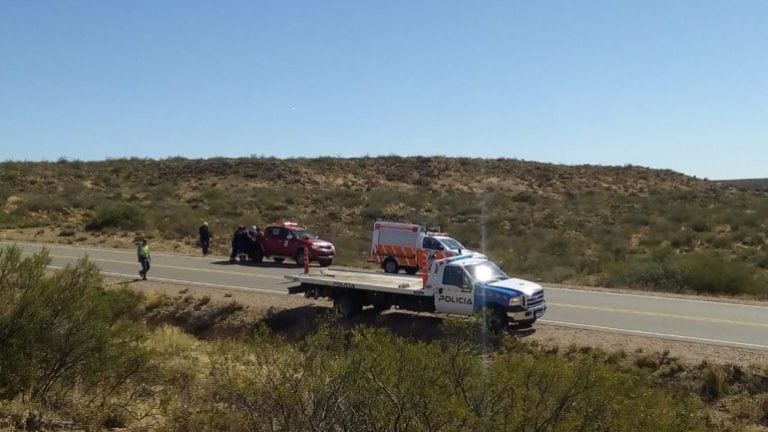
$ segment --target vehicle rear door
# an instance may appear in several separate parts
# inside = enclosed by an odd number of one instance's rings
[[[470,278],[461,266],[451,265],[446,265],[442,272],[442,275],[438,274],[439,279],[435,294],[435,307],[438,312],[466,315],[470,315],[474,309],[473,301],[474,293],[473,285]]]
[[[281,227],[270,227],[265,230],[264,235],[264,245],[268,255],[281,255],[282,246],[282,241],[280,235]]]

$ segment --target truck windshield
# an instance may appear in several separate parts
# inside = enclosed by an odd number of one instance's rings
[[[466,266],[467,270],[475,281],[482,283],[486,283],[505,279],[509,278],[506,274],[494,264],[490,262],[485,262],[480,264]]]
[[[318,237],[315,233],[309,230],[298,230],[294,232],[294,234],[297,239],[301,239],[305,237],[305,236],[310,239],[314,239]]]
[[[461,243],[454,239],[449,237],[441,237],[437,239],[444,245],[446,249],[451,250],[467,249],[461,244]]]

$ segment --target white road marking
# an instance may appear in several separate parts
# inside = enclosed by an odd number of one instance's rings
[[[768,328],[768,323],[745,321],[685,315],[636,310],[585,305],[572,304],[555,302],[547,302],[548,306],[579,309],[584,310],[590,310],[602,312],[608,312],[632,315],[636,315],[672,319],[695,321],[710,323],[735,325],[756,327],[763,328]]]
[[[729,346],[737,346],[752,349],[768,350],[768,345],[746,343],[733,341],[727,341],[689,336],[678,335],[654,332],[618,328],[585,324],[546,320],[538,320],[539,323],[586,329],[591,330],[597,330],[610,332],[636,334],[650,337],[688,341],[709,344],[713,344]]]
[[[651,299],[665,301],[680,301],[720,305],[725,304],[729,306],[736,306],[750,308],[768,309],[768,305],[764,306],[758,305],[752,305],[733,302],[729,302],[728,299],[716,300],[691,299],[689,298],[669,296],[659,296],[650,294],[646,295],[641,294],[623,293],[612,292],[600,290],[578,289],[559,287],[551,287],[544,284],[545,292],[551,290],[570,291],[568,292],[582,293],[587,292],[593,294],[613,296],[633,297],[645,299]]]
[[[201,272],[225,274],[229,275],[246,276],[250,277],[282,280],[285,278],[281,276],[262,274],[238,272],[221,270],[205,269],[193,267],[178,266],[163,264],[152,264],[152,268],[166,268],[178,270],[183,270]],[[89,261],[110,263],[128,265],[138,265],[135,261],[125,261],[91,257],[89,256]],[[59,255],[49,254],[50,258],[56,258],[78,260],[82,258],[82,256]],[[34,253],[25,251],[21,254],[30,255]]]
[[[160,282],[165,282],[184,285],[191,285],[230,289],[248,292],[256,292],[281,295],[288,295],[288,292],[247,287],[235,285],[219,284],[181,280],[168,278],[154,277],[150,277],[146,282],[151,282],[155,281]],[[115,277],[122,277],[128,279],[142,281],[134,275],[101,271],[103,275]],[[64,269],[64,266],[59,266],[49,265],[48,268],[59,269]]]

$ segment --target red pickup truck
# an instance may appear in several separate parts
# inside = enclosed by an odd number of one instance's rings
[[[258,238],[253,257],[256,262],[261,262],[265,258],[272,258],[275,262],[282,263],[286,258],[293,259],[300,266],[304,266],[305,249],[309,250],[309,260],[318,262],[322,266],[331,266],[335,253],[335,248],[332,243],[321,239],[313,232],[303,226],[289,222],[267,226]]]

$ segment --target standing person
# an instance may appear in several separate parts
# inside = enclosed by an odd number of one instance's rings
[[[230,257],[230,261],[234,263],[236,256],[240,253],[246,253],[247,251],[248,236],[247,231],[244,225],[240,225],[236,231],[233,236],[232,243],[232,249]]]
[[[138,260],[142,268],[139,273],[143,280],[147,279],[146,275],[150,268],[150,262],[151,258],[148,244],[146,239],[142,239],[141,243],[138,245],[137,252]]]
[[[208,254],[208,250],[212,239],[213,239],[213,235],[210,231],[207,221],[204,221],[202,225],[201,225],[199,229],[200,245],[202,249],[202,252],[204,256]]]

